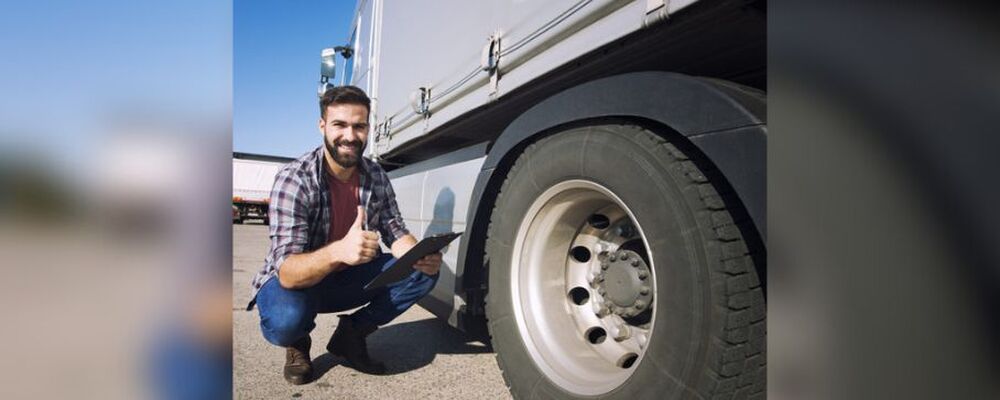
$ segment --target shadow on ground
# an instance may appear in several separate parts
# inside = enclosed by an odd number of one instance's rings
[[[491,348],[436,317],[422,320],[389,325],[379,329],[368,337],[368,350],[371,358],[384,362],[387,368],[387,375],[396,375],[421,368],[431,363],[437,354],[475,354],[492,352]],[[325,352],[313,360],[313,381],[317,380],[333,368],[338,366],[350,368],[342,364],[346,361],[325,351],[328,338],[314,339],[314,345]]]

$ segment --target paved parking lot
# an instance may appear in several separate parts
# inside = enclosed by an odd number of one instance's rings
[[[483,343],[468,339],[464,333],[451,327],[417,305],[369,337],[369,350],[372,357],[384,361],[390,373],[383,376],[368,375],[341,365],[342,360],[327,353],[325,347],[338,319],[332,314],[321,315],[316,319],[317,328],[312,332],[313,344],[314,382],[300,386],[293,386],[285,382],[281,374],[285,350],[267,343],[260,334],[258,311],[244,312],[249,296],[249,281],[260,267],[268,246],[267,227],[251,221],[246,225],[233,225],[233,313],[234,399],[325,399],[336,398],[359,399],[409,399],[424,398],[447,399],[511,399],[492,352]]]

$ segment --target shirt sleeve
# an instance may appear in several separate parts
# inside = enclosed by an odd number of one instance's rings
[[[404,236],[410,233],[406,226],[397,204],[395,194],[388,176],[383,171],[379,171],[379,183],[374,187],[382,193],[381,198],[381,206],[379,210],[379,219],[381,223],[378,226],[383,242],[386,246],[391,248],[392,243]]]
[[[271,243],[269,253],[269,257],[272,261],[275,271],[279,270],[285,259],[290,255],[303,253],[309,242],[308,232],[309,228],[309,204],[308,195],[303,185],[303,180],[290,169],[283,169],[276,177],[271,196],[269,211],[269,218],[271,222],[269,229]]]

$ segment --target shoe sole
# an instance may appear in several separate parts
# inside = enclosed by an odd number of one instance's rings
[[[294,385],[301,385],[309,382],[310,378],[310,376],[295,376],[285,375],[284,377],[286,381]]]

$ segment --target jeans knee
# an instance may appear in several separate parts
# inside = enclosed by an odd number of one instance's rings
[[[270,314],[261,320],[261,326],[264,337],[271,343],[278,346],[287,347],[292,344],[310,331],[313,317],[302,310],[296,310],[289,308]]]

